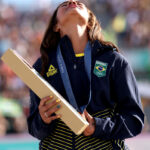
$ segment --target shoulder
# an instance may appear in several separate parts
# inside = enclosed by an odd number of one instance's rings
[[[36,71],[40,72],[41,71],[42,61],[40,56],[35,62],[33,65],[33,67]]]
[[[118,52],[117,49],[118,48],[116,48],[112,45],[108,44],[110,45],[104,45],[106,44],[99,42],[101,41],[95,41],[94,46],[94,51],[96,55],[95,55],[97,59],[102,59],[108,62],[109,63],[114,65],[119,64],[122,66],[124,64],[128,64],[128,62],[124,55],[123,55],[121,51]]]
[[[134,74],[133,73],[133,70],[130,64],[125,56],[120,52],[113,51],[108,55],[111,55],[113,61],[111,63],[111,71],[115,73],[115,76],[122,76],[123,74],[126,75],[130,73]]]
[[[122,67],[128,65],[129,64],[127,59],[121,52],[113,51],[112,50],[111,55],[113,58],[113,64],[114,66],[118,66]]]
[[[117,72],[118,74],[125,71],[129,72],[132,71],[132,68],[126,57],[123,54],[123,52],[118,52],[112,49],[112,50],[107,51],[102,54],[104,55],[99,56],[99,59],[102,63],[103,62],[107,63],[108,67],[108,70],[113,72]]]
[[[48,55],[48,64],[55,63],[56,63],[56,50],[54,51],[55,50],[48,52],[47,57]],[[42,57],[41,57],[37,58],[37,59],[33,65],[32,67],[37,71],[40,72],[42,68]]]
[[[122,67],[129,64],[127,58],[124,56],[122,51],[119,51],[119,52],[114,49],[116,48],[111,47],[110,49],[110,46],[108,50],[106,46],[102,55],[99,57],[103,57],[107,59],[108,61],[112,66],[113,67],[114,66],[118,66]]]
[[[113,67],[116,66],[120,66],[121,67],[125,65],[128,65],[129,64],[127,58],[120,52],[118,52],[112,49],[113,50],[107,50],[109,51],[106,50],[102,55],[98,55],[96,58],[100,60],[104,60],[105,61]]]

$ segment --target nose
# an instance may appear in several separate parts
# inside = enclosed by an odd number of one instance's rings
[[[75,0],[69,0],[69,5],[72,4],[77,4]]]

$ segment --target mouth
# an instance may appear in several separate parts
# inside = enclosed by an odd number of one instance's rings
[[[75,4],[70,4],[69,7],[72,8],[76,8],[78,6]]]

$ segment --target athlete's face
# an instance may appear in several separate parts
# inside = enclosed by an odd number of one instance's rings
[[[85,5],[79,1],[73,0],[69,0],[67,1],[66,1],[61,4],[60,5],[57,12],[57,19],[58,23],[62,24],[66,22],[64,21],[67,21],[76,17],[77,17],[82,20],[85,21],[86,24],[88,22],[89,14],[87,9]]]

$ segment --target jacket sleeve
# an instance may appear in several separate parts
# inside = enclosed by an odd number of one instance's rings
[[[113,94],[115,98],[116,102],[116,112],[112,118],[106,118],[104,119],[95,117],[96,127],[95,131],[93,135],[95,137],[99,137],[105,139],[118,139],[123,140],[123,139],[135,136],[140,133],[144,125],[144,115],[142,109],[141,101],[136,83],[136,80],[132,70],[130,66],[127,62],[127,61],[123,60],[122,62],[116,63],[112,69],[112,77],[113,85],[110,87],[113,88]]]
[[[38,108],[40,101],[39,97],[31,90],[30,91],[30,112],[28,118],[27,117],[28,130],[31,135],[39,139],[40,140],[44,139],[46,137],[50,134],[53,129],[55,122],[56,121],[53,121],[49,124],[45,124],[41,118],[39,112]],[[39,73],[40,67],[39,69],[40,64],[39,59],[33,66]]]

